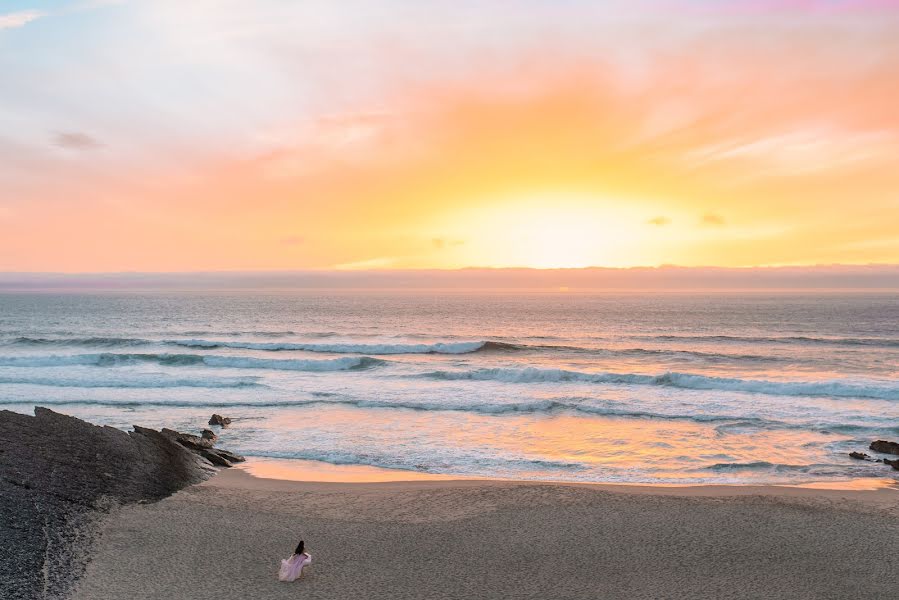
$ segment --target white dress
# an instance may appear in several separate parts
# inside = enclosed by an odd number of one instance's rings
[[[279,580],[289,582],[296,580],[301,574],[303,567],[311,563],[312,558],[310,554],[304,552],[301,554],[293,554],[290,558],[281,560],[281,564],[279,572]]]

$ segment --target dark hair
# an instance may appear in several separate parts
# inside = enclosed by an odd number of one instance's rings
[[[300,541],[296,548],[295,553],[296,554],[302,554],[304,551],[304,542],[305,541],[301,540]]]

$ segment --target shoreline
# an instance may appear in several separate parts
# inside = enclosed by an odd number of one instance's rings
[[[321,579],[321,597],[329,597],[336,585],[342,597],[352,597],[385,576],[406,595],[417,596],[432,583],[403,575],[440,559],[445,551],[433,529],[450,538],[462,535],[477,559],[496,573],[522,578],[520,554],[509,564],[509,548],[534,543],[518,537],[526,532],[539,543],[559,546],[547,562],[563,561],[527,590],[494,585],[485,597],[555,597],[551,591],[564,583],[554,573],[569,567],[568,545],[584,549],[586,556],[627,571],[632,566],[618,564],[610,549],[627,554],[634,547],[657,546],[655,564],[711,540],[719,554],[703,556],[698,565],[734,560],[733,540],[754,544],[753,534],[776,537],[783,526],[800,538],[824,522],[840,522],[838,530],[826,533],[839,560],[867,573],[867,557],[899,555],[899,481],[887,477],[798,484],[700,484],[576,482],[478,478],[294,459],[254,458],[217,470],[190,449],[204,440],[164,428],[161,432],[136,426],[133,432],[98,426],[39,407],[34,417],[0,410],[0,433],[8,445],[2,462],[8,478],[0,478],[9,494],[0,508],[33,518],[34,527],[21,527],[8,519],[7,530],[25,541],[0,546],[8,556],[6,581],[13,581],[10,598],[33,598],[22,587],[30,585],[41,598],[82,598],[86,600],[109,597],[170,598],[214,577],[230,577],[220,567],[254,547],[246,572],[247,582],[231,581],[239,596],[221,588],[210,598],[247,598],[265,590],[265,597],[280,597],[285,588],[271,588],[269,561],[293,547],[297,536],[303,536],[327,566],[315,571],[347,567],[346,558],[359,550],[356,539],[368,539],[374,547],[389,539],[397,565],[361,584],[332,572]],[[581,583],[565,598],[593,598],[596,582],[585,564],[569,574]],[[793,539],[776,539],[770,547],[803,555],[802,564],[815,557]],[[635,597],[636,576],[606,590],[606,598]],[[446,590],[456,590],[452,571],[437,576]],[[597,546],[607,520],[618,533]],[[167,573],[161,581],[143,580],[149,572]],[[145,596],[131,588],[136,579],[149,590]],[[40,539],[29,533],[43,521],[45,532]],[[858,536],[874,544],[858,553]],[[758,548],[754,560],[764,562],[766,548]],[[803,564],[795,570],[815,572],[817,565]],[[199,547],[216,550],[208,556],[196,554]],[[480,549],[481,535],[489,536],[488,548]],[[485,596],[480,588],[466,591],[469,596]],[[24,552],[25,542],[41,546]],[[733,527],[749,513],[753,519]],[[216,448],[218,454],[239,457]]]
[[[247,468],[231,468],[154,504],[125,506],[107,518],[90,564],[76,591],[74,600],[93,600],[98,597],[171,598],[190,588],[193,599],[293,598],[300,594],[308,598],[597,598],[759,598],[808,599],[889,596],[899,583],[899,571],[893,563],[899,551],[899,490],[827,490],[773,486],[647,486],[464,479],[362,482],[304,482],[253,476]],[[275,575],[279,558],[285,558],[301,536],[315,559],[307,577],[293,584],[279,583]]]
[[[339,485],[377,485],[400,488],[430,487],[441,484],[464,485],[491,485],[504,484],[515,485],[586,486],[606,491],[623,493],[702,496],[739,496],[763,494],[805,496],[827,496],[869,498],[888,502],[892,499],[899,500],[899,479],[887,477],[873,477],[801,483],[651,483],[582,482],[544,480],[526,480],[435,474],[361,465],[336,465],[314,460],[260,458],[248,457],[246,461],[218,474],[200,485],[238,485],[248,477],[257,482],[252,485],[288,489],[294,483],[310,485],[328,484]]]

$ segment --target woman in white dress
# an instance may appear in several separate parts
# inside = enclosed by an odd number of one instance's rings
[[[295,552],[290,558],[281,560],[281,566],[279,572],[279,580],[282,581],[292,582],[302,575],[302,571],[305,566],[311,563],[312,556],[304,550],[304,542],[302,539],[296,548]]]

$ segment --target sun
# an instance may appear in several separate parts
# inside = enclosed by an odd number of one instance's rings
[[[452,235],[467,240],[454,258],[466,266],[550,268],[579,268],[595,266],[629,266],[643,259],[646,231],[644,209],[628,201],[594,196],[546,194],[481,204],[445,220],[442,229],[452,231]]]

